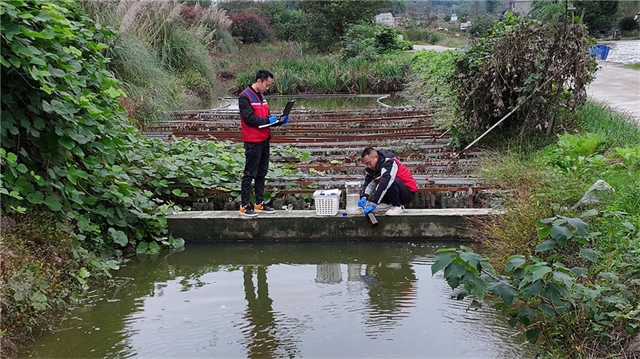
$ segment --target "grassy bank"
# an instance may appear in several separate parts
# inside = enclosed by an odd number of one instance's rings
[[[637,70],[640,70],[640,62],[635,62],[637,63],[627,64],[623,66],[626,68]]]
[[[576,283],[567,292],[569,306],[567,323],[558,324],[552,317],[541,318],[542,334],[550,354],[562,356],[596,358],[612,355],[625,355],[626,345],[638,332],[640,325],[640,313],[638,309],[640,294],[640,194],[640,131],[622,117],[599,105],[588,103],[574,115],[564,117],[566,125],[571,127],[571,134],[560,135],[557,140],[546,146],[523,146],[520,141],[502,139],[495,149],[493,157],[483,163],[482,175],[490,184],[509,189],[511,193],[503,204],[506,214],[485,226],[482,231],[492,264],[501,268],[516,255],[527,257],[534,256],[549,263],[563,263],[569,268],[583,268],[585,272],[575,276]],[[541,219],[555,216],[579,218],[588,226],[588,234],[581,239],[588,250],[573,251],[568,248],[548,248],[550,238],[541,236]],[[605,181],[612,189],[599,192],[595,195],[599,202],[579,204],[586,191],[599,180]],[[579,296],[589,292],[589,297]]]
[[[445,249],[437,254],[433,268],[434,273],[441,270],[459,299],[471,294],[479,303],[490,292],[499,302],[496,306],[511,315],[510,323],[526,334],[528,341],[542,343],[543,356],[591,358],[614,357],[631,357],[626,346],[640,331],[640,181],[640,131],[615,112],[596,104],[588,103],[571,112],[559,109],[555,117],[557,133],[523,136],[516,130],[505,126],[479,143],[491,155],[483,161],[479,175],[489,184],[506,189],[508,194],[491,202],[499,208],[505,210],[505,214],[477,227],[488,257],[484,257],[465,249]],[[442,124],[456,125],[465,120],[452,115],[455,98],[447,82],[456,80],[451,76],[454,57],[451,53],[424,52],[415,57],[411,67],[414,77],[412,93],[429,100],[422,102],[442,110],[438,114],[451,117]],[[599,187],[605,189],[583,199],[586,191],[600,180]]]
[[[2,233],[0,249],[1,262],[0,295],[2,302],[2,316],[1,333],[3,357],[15,357],[19,347],[26,344],[33,336],[48,330],[55,312],[66,307],[72,299],[78,297],[85,288],[91,275],[87,268],[100,266],[106,271],[117,268],[115,261],[103,261],[82,247],[69,227],[60,222],[58,218],[50,213],[43,212],[27,215],[2,218]],[[93,277],[100,276],[99,272],[94,272]]]

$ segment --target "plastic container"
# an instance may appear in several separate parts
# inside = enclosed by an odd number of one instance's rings
[[[334,216],[338,213],[341,191],[338,189],[333,189],[329,190],[316,190],[313,195],[314,199],[316,214],[322,216]]]
[[[357,181],[345,181],[346,193],[346,209],[347,213],[353,214],[360,213],[359,208],[357,204],[360,199],[361,187],[361,183]]]
[[[606,60],[608,56],[610,49],[610,47],[602,44],[598,44],[594,46],[592,46],[589,50],[589,54],[594,56],[602,60]]]

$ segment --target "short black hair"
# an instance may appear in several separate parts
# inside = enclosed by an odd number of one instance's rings
[[[367,147],[362,151],[361,158],[363,158],[368,155],[377,150],[371,147]]]
[[[274,76],[270,71],[266,70],[259,70],[256,74],[255,80],[256,82],[259,80],[266,80],[269,78],[274,78]]]

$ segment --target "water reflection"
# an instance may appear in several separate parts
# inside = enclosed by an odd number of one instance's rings
[[[345,243],[190,245],[185,251],[131,264],[117,272],[113,285],[95,293],[90,303],[74,310],[60,325],[56,332],[43,337],[24,355],[31,357],[121,358],[126,357],[222,357],[271,358],[278,357],[476,357],[507,358],[530,357],[530,348],[522,346],[501,315],[490,308],[467,313],[465,303],[449,299],[451,291],[440,276],[431,277],[430,266],[434,251],[443,245],[399,243]]]

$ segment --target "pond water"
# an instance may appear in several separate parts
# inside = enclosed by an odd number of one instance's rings
[[[247,358],[295,357],[381,358],[400,357],[530,358],[535,356],[535,348],[527,344],[507,325],[504,315],[489,307],[467,310],[469,302],[450,299],[451,290],[440,274],[432,277],[430,268],[434,253],[438,248],[453,246],[442,243],[340,243],[191,244],[182,252],[134,260],[114,274],[113,285],[91,293],[89,303],[71,310],[52,333],[43,336],[20,356],[32,358],[95,358],[166,357],[179,358],[202,357]]]
[[[277,110],[283,109],[288,101],[295,100],[295,105],[294,110],[307,109],[354,109],[381,108],[385,107],[376,101],[379,96],[373,95],[360,96],[342,95],[312,95],[309,98],[302,95],[300,97],[294,96],[288,96],[284,97],[276,96],[268,96],[267,100],[273,113]],[[406,98],[393,94],[380,100],[384,105],[395,107],[412,106],[413,104]],[[227,109],[237,109],[238,105],[236,98],[225,98],[222,100],[217,100],[213,102],[210,108],[216,108],[222,106]]]

